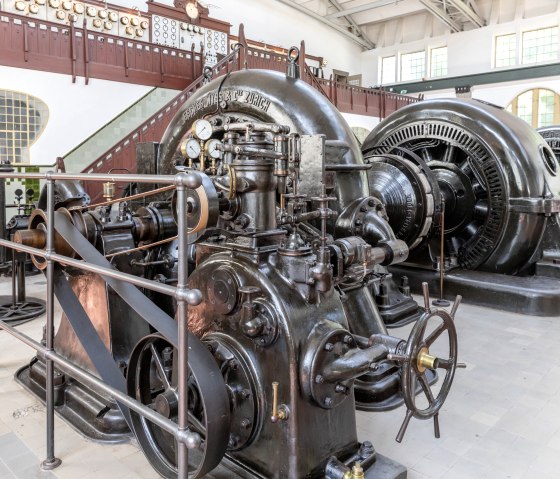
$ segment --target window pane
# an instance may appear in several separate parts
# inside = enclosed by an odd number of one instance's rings
[[[381,75],[381,84],[385,85],[386,84],[394,83],[396,80],[396,56],[391,56],[382,58]]]
[[[411,53],[401,55],[401,81],[405,81],[418,80],[422,79],[425,75],[425,52],[423,51]]]
[[[524,64],[529,63],[536,63],[556,60],[558,57],[558,26],[525,32],[523,34],[523,44],[522,61]]]
[[[516,34],[510,34],[506,35],[496,36],[495,53],[495,66],[500,67],[511,66],[516,64]]]
[[[524,120],[530,124],[532,123],[533,101],[533,89],[522,94],[518,98],[518,107],[517,116]]]
[[[554,124],[554,108],[555,94],[552,90],[539,89],[538,123],[537,127],[549,126]]]
[[[430,73],[430,77],[436,77],[443,76],[447,75],[447,47],[441,47],[439,48],[435,48],[431,50]]]

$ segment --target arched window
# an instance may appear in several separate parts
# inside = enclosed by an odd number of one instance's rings
[[[0,90],[0,162],[21,163],[30,163],[29,148],[38,138],[46,126],[49,114],[47,105],[39,99],[27,94],[9,90]]]
[[[527,91],[517,96],[506,108],[508,111],[521,118],[531,125],[532,127],[536,128],[560,124],[560,95],[549,89],[536,88]]]

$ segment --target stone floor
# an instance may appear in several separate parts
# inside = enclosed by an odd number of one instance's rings
[[[499,479],[503,478],[560,479],[560,317],[538,318],[496,311],[464,304],[456,317],[460,343],[460,359],[469,367],[457,371],[452,390],[440,413],[441,439],[434,439],[432,422],[412,420],[402,445],[393,441],[405,413],[403,408],[387,413],[356,413],[360,438],[371,440],[379,452],[407,466],[410,479]],[[64,463],[51,473],[40,472],[39,465],[45,450],[45,408],[13,380],[14,371],[33,357],[30,349],[4,332],[0,333],[0,478],[38,478],[83,479],[158,478],[139,450],[133,445],[103,446],[84,439],[57,417],[56,424],[56,453]],[[37,297],[44,296],[45,283],[43,276],[29,278],[28,293]],[[41,336],[43,320],[37,319],[18,328],[39,341]],[[9,282],[3,281],[0,285],[0,294],[9,294]],[[409,329],[392,331],[406,338]]]

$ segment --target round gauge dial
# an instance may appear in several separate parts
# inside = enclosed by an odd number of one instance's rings
[[[37,14],[39,11],[39,6],[36,4],[31,4],[29,7],[29,9],[30,13],[35,14]]]
[[[128,25],[130,21],[129,17],[128,17],[122,16],[124,17],[121,17],[120,21],[122,25]]]
[[[56,18],[60,20],[64,20],[66,17],[66,13],[64,11],[60,10],[59,9],[56,13]]]
[[[41,6],[46,4],[46,0],[35,0],[35,2],[37,5],[41,5]]]
[[[133,35],[134,33],[135,32],[133,27],[132,26],[128,26],[125,28],[125,32],[129,35]]]
[[[53,8],[58,8],[60,5],[60,1],[58,0],[49,0],[49,6]]]
[[[113,27],[113,23],[109,21],[106,21],[104,24],[104,28],[107,30],[111,30]]]
[[[140,20],[136,17],[132,17],[130,21],[131,25],[134,26],[139,26],[140,22]]]
[[[203,119],[199,119],[194,122],[192,129],[193,136],[198,139],[203,141],[208,140],[212,136],[213,130],[212,125],[208,121]]]
[[[141,29],[136,29],[136,33],[135,31],[137,37],[143,37],[144,33],[145,32]]]
[[[72,2],[70,1],[64,1],[62,4],[63,9],[66,10],[71,10],[72,8]]]
[[[97,18],[95,19],[94,19],[92,23],[95,28],[101,28],[102,26],[102,20],[101,20]]]
[[[74,4],[73,9],[75,13],[80,15],[84,13],[84,5],[79,3],[75,3],[77,4]]]
[[[141,22],[140,25],[143,30],[147,30],[149,26],[149,25],[148,21],[145,20]]]
[[[20,1],[16,2],[15,6],[18,11],[24,11],[26,7],[26,5],[23,1]]]
[[[108,16],[108,11],[106,10],[99,10],[98,13],[98,17],[102,19],[106,19]]]
[[[216,139],[212,139],[205,143],[205,151],[206,153],[210,158],[217,159],[221,157],[221,151],[219,148],[222,144],[220,140]]]
[[[118,19],[118,14],[115,12],[109,12],[109,20],[113,22],[116,22]]]
[[[86,10],[86,14],[91,17],[95,17],[97,14],[97,10],[95,7],[89,6],[88,6]]]
[[[196,2],[188,2],[186,6],[186,12],[188,17],[192,19],[196,19],[198,17],[199,13],[198,7]]]
[[[194,138],[190,138],[183,142],[181,146],[181,151],[182,155],[191,159],[198,159],[201,151],[201,147],[199,141]]]

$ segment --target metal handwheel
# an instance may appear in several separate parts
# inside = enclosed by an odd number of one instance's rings
[[[402,355],[396,354],[389,355],[388,358],[401,363],[401,380],[403,397],[407,410],[405,418],[396,438],[396,442],[401,442],[412,417],[423,420],[429,419],[433,417],[435,438],[440,438],[439,417],[439,412],[449,393],[454,378],[456,367],[465,367],[465,364],[457,364],[458,344],[454,318],[461,300],[461,296],[457,296],[450,313],[442,309],[430,309],[428,284],[422,283],[425,305],[425,313],[419,318],[411,332]],[[429,369],[434,371],[440,369],[445,370],[445,376],[439,393],[434,396],[425,373]],[[430,354],[430,348],[441,335],[447,332],[449,355],[447,359],[441,358]],[[416,383],[419,382],[428,401],[428,405],[425,409],[416,405]],[[426,336],[427,327],[430,321],[435,318],[440,318],[443,322]]]

